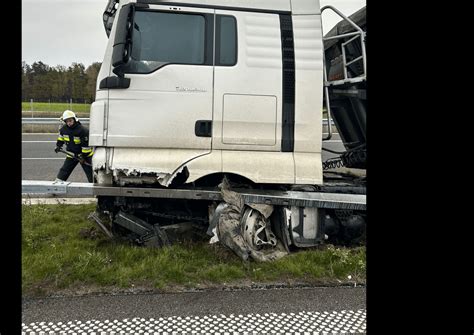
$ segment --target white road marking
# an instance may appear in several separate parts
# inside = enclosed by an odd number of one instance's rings
[[[354,311],[350,310],[323,312],[278,313],[270,313],[239,315],[230,314],[230,315],[185,316],[162,317],[147,319],[136,317],[120,320],[99,320],[54,322],[38,322],[27,324],[22,323],[22,334],[43,334],[90,333],[100,334],[104,331],[109,334],[169,332],[173,334],[178,333],[202,333],[206,334],[217,333],[231,334],[237,332],[245,334],[264,333],[273,333],[304,334],[318,332],[345,333],[364,333],[366,329],[366,309]]]

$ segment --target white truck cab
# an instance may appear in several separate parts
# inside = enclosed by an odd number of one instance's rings
[[[236,175],[257,184],[323,184],[323,172],[321,158],[323,90],[323,42],[319,0],[192,0],[178,1],[144,0],[115,2],[111,0],[115,13],[104,58],[97,81],[96,99],[91,108],[89,145],[95,147],[93,164],[98,184],[160,184],[168,187],[174,182],[187,183],[198,182],[210,177],[223,174]]]
[[[340,166],[365,168],[366,156],[365,118],[367,106],[366,83],[365,33],[358,25],[333,8],[346,22],[335,26],[327,36],[322,35],[321,11],[318,0],[187,0],[170,2],[159,0],[109,0],[103,19],[109,40],[97,82],[96,100],[91,107],[89,145],[96,147],[93,160],[96,182],[93,188],[98,200],[95,220],[108,236],[121,236],[141,245],[156,247],[167,245],[184,231],[206,233],[231,249],[243,259],[273,260],[285,255],[294,247],[312,247],[327,240],[331,243],[360,243],[365,237],[365,176],[350,176],[329,170],[323,178],[323,171]],[[331,122],[328,123],[328,135],[323,139],[322,112],[324,103],[329,120],[333,119],[346,150],[341,156],[322,162],[322,142],[331,138]],[[351,16],[365,22],[365,9]]]

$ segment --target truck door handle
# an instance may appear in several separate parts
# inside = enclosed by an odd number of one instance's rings
[[[199,137],[211,137],[212,135],[212,120],[197,120],[195,124],[195,135]]]

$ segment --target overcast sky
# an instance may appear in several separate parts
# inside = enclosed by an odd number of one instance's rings
[[[68,66],[74,62],[83,63],[86,67],[94,62],[102,62],[107,40],[102,21],[102,14],[107,4],[107,0],[22,0],[22,60],[29,64],[39,60],[51,66],[61,65]],[[320,6],[333,5],[346,15],[349,15],[366,5],[366,0],[320,0]],[[323,29],[326,34],[340,19],[337,15],[326,10],[323,15]]]

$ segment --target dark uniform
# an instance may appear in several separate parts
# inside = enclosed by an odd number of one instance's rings
[[[75,154],[76,157],[82,157],[84,161],[92,165],[81,164],[89,182],[93,182],[92,160],[93,150],[88,145],[89,130],[78,121],[70,128],[66,124],[60,129],[57,141],[57,147],[62,147],[65,142],[66,144],[66,150]],[[58,173],[57,178],[61,180],[66,181],[76,166],[80,162],[72,157],[74,156],[68,155],[63,165]]]

